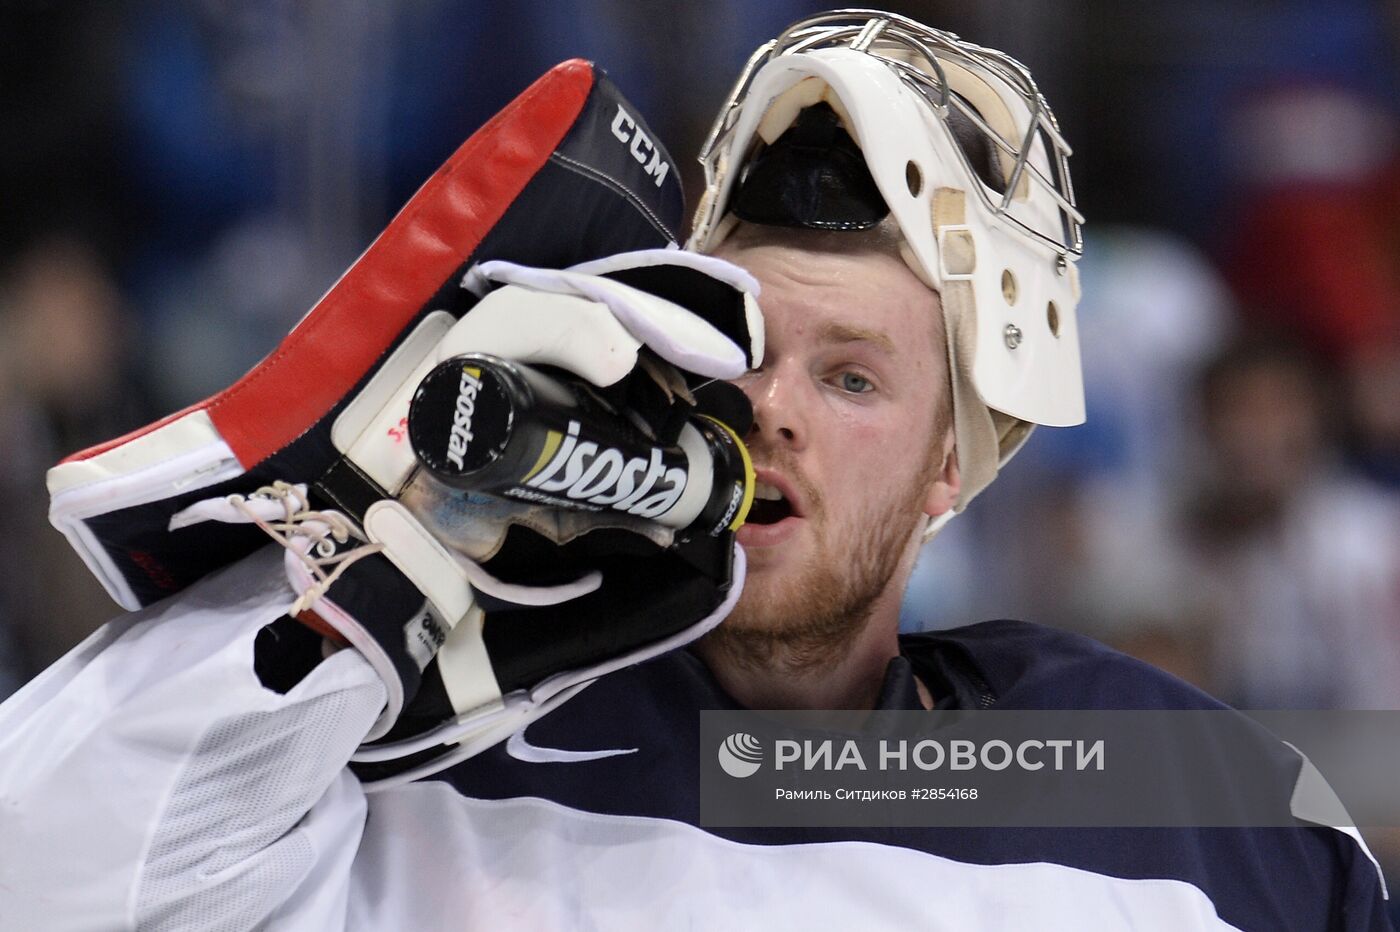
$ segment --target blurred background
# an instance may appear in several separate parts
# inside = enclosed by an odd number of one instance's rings
[[[1082,631],[1160,665],[1243,707],[1400,708],[1400,0],[1180,0],[1167,6],[1118,0],[929,2],[889,7],[1015,55],[1031,67],[1076,151],[1071,167],[1088,228],[1080,311],[1090,422],[1077,430],[1041,430],[993,487],[927,549],[905,607],[906,628],[949,627],[992,617],[1020,617]],[[754,46],[822,4],[784,0],[565,1],[556,0],[3,0],[0,5],[0,573],[0,698],[117,611],[45,518],[44,471],[63,455],[131,429],[225,387],[273,346],[441,161],[473,130],[552,63],[577,55],[603,63],[683,165],[692,205],[699,191],[694,154],[734,76]]]

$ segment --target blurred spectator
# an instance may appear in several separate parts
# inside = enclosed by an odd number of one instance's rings
[[[1374,479],[1400,489],[1400,323],[1400,122],[1393,108],[1339,85],[1293,84],[1251,96],[1236,113],[1232,136],[1242,195],[1240,215],[1228,253],[1231,272],[1255,326],[1288,333],[1327,355],[1339,367],[1346,389],[1347,446],[1355,463]]]
[[[1209,648],[1215,691],[1245,708],[1400,708],[1400,500],[1348,470],[1338,457],[1328,385],[1314,357],[1295,344],[1254,339],[1232,345],[1206,367],[1199,383],[1204,450],[1183,497],[1178,530],[1181,562],[1175,570],[1180,594],[1209,625]]]
[[[1350,430],[1349,449],[1358,467],[1371,478],[1400,491],[1400,338],[1357,350],[1347,358],[1344,387],[1347,394]]]
[[[0,511],[5,517],[0,539],[0,566],[11,568],[0,574],[0,615],[31,673],[37,672],[118,610],[61,536],[48,525],[43,475],[63,455],[137,427],[150,414],[141,380],[129,369],[125,343],[129,334],[118,291],[92,247],[80,240],[44,239],[24,250],[0,282],[0,419],[7,440],[0,448]]]

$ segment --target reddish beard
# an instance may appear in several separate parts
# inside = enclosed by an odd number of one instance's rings
[[[817,532],[815,552],[800,566],[780,574],[757,572],[751,575],[736,607],[719,628],[705,637],[705,648],[723,653],[739,665],[753,669],[780,666],[787,672],[811,670],[836,663],[865,625],[878,598],[885,592],[899,567],[922,516],[920,506],[936,474],[936,463],[930,462],[904,487],[903,493],[870,505],[846,529],[832,526],[821,494],[786,457],[767,457],[769,463],[791,479],[802,494],[805,516]]]

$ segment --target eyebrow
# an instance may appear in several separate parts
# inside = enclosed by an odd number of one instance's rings
[[[895,352],[895,345],[888,335],[883,332],[853,325],[832,322],[822,325],[818,334],[823,341],[834,343],[847,343],[864,342],[871,343],[892,354]]]

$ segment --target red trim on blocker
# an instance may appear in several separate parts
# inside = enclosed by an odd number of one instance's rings
[[[197,410],[205,409],[245,471],[289,444],[321,419],[366,373],[421,308],[461,266],[549,158],[578,117],[594,85],[593,67],[586,60],[572,59],[552,68],[476,132],[426,181],[369,248],[270,355],[229,388],[143,428],[69,456],[61,462],[82,461],[126,443]]]

